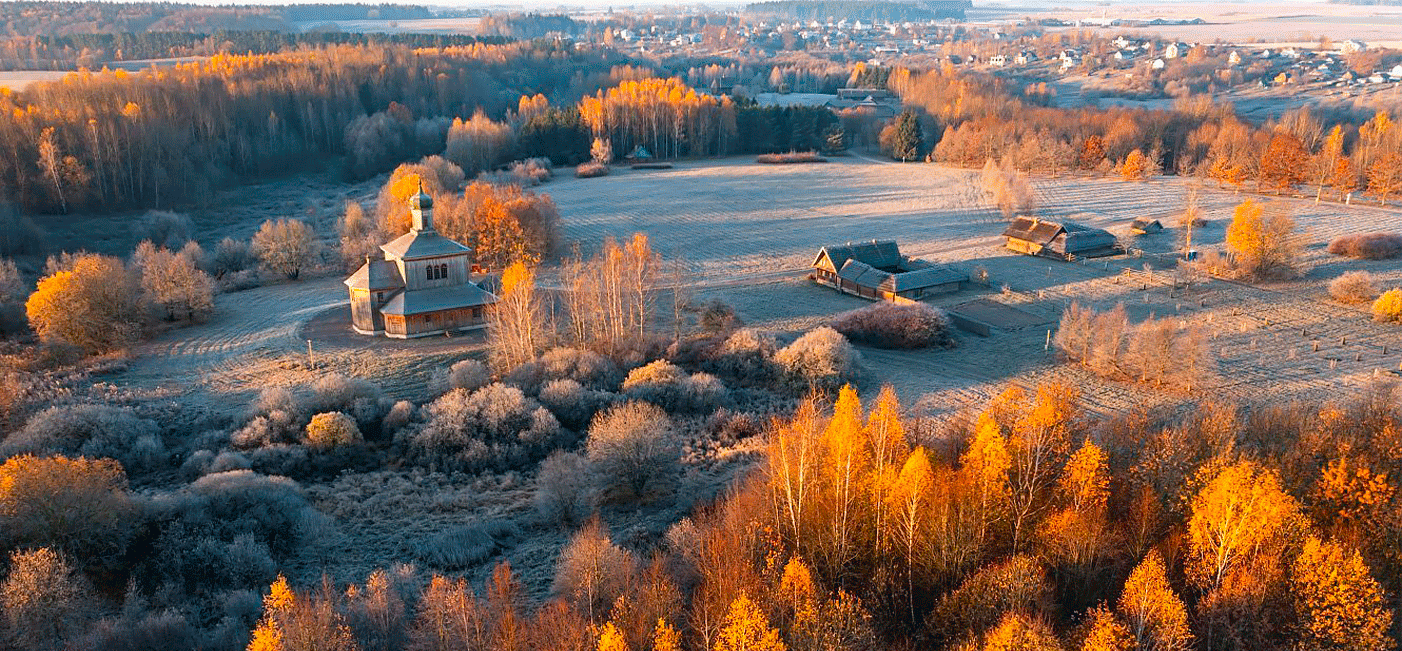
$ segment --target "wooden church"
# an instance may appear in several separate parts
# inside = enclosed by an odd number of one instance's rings
[[[418,193],[409,199],[412,218],[411,230],[381,247],[384,259],[368,259],[364,265],[343,282],[349,288],[352,326],[357,333],[395,338],[412,338],[485,327],[487,310],[498,298],[471,281],[472,249],[435,232],[432,217],[432,199],[420,187]]]

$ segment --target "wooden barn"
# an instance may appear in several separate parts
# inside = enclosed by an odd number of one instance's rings
[[[1107,231],[1072,222],[1059,222],[1043,220],[1033,217],[1017,217],[1002,234],[1007,237],[1007,248],[1020,253],[1065,259],[1073,257],[1095,257],[1116,254],[1119,249],[1115,237]]]
[[[343,282],[349,289],[352,327],[357,333],[395,338],[411,338],[484,327],[486,323],[486,311],[498,298],[471,281],[472,249],[437,233],[432,223],[432,199],[421,190],[410,199],[412,226],[409,232],[382,246],[385,259],[368,259],[364,265]]]
[[[1132,233],[1138,235],[1146,235],[1156,233],[1163,231],[1162,223],[1156,219],[1145,217],[1141,217],[1133,221],[1130,227]]]
[[[969,280],[967,275],[955,269],[902,255],[895,241],[873,241],[869,242],[825,247],[820,250],[812,265],[812,278],[817,282],[834,288],[841,292],[872,299],[898,302],[917,301],[925,297],[958,291]]]

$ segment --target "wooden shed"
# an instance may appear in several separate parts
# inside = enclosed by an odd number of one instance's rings
[[[1144,235],[1156,233],[1163,231],[1163,226],[1159,220],[1145,217],[1141,217],[1133,221],[1130,228],[1131,232],[1137,235]]]
[[[899,302],[917,301],[929,296],[958,291],[969,279],[966,273],[949,267],[903,256],[895,242],[874,240],[870,242],[824,247],[814,259],[812,279],[842,292],[872,299]]]
[[[1058,258],[1083,257],[1095,257],[1116,254],[1119,248],[1115,237],[1107,231],[1072,222],[1059,222],[1043,220],[1033,217],[1017,217],[1002,234],[1007,237],[1007,248],[1020,253]]]

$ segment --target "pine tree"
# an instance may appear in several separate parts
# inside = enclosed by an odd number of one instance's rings
[[[907,109],[899,115],[889,128],[889,135],[883,129],[883,140],[887,147],[891,157],[906,162],[919,159],[924,147],[923,133],[917,115],[911,110]]]

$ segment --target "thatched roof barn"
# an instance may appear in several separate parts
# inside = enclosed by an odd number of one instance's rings
[[[1060,258],[1079,257],[1094,257],[1115,254],[1118,250],[1118,245],[1115,237],[1107,231],[1072,222],[1059,222],[1043,220],[1033,217],[1017,217],[1002,234],[1008,238],[1006,246],[1011,250],[1026,254]]]

